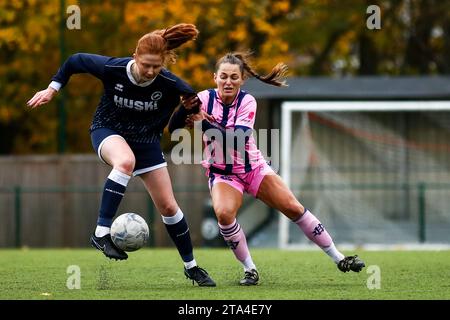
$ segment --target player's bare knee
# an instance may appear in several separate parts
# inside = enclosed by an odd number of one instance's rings
[[[303,214],[305,209],[304,208],[296,199],[292,199],[287,202],[283,211],[282,212],[288,217],[292,219],[293,219]]]
[[[124,173],[131,175],[134,170],[135,164],[135,158],[133,157],[124,157],[124,158],[119,160],[114,166],[114,168]]]
[[[158,205],[158,210],[159,210],[161,215],[168,217],[174,216],[177,212],[178,210],[178,206],[176,203],[166,202],[168,203],[163,203]]]
[[[221,207],[216,207],[214,208],[217,219],[220,225],[228,225],[234,222],[235,216],[232,210],[223,206],[219,206]]]

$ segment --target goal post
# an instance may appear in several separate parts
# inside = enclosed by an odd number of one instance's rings
[[[447,195],[450,191],[450,101],[289,101],[281,103],[281,176],[302,204],[313,212],[323,223],[338,244],[351,245],[422,243],[450,243],[445,231],[450,225],[450,200]],[[278,225],[278,242],[280,249],[311,245],[309,241],[288,218],[281,214]]]

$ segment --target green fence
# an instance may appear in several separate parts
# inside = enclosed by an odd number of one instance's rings
[[[313,192],[321,193],[325,191],[346,191],[346,189],[370,191],[398,191],[415,195],[413,198],[409,197],[409,201],[415,202],[414,207],[417,208],[417,236],[418,242],[423,243],[427,242],[427,192],[438,190],[445,191],[449,191],[445,193],[450,195],[450,187],[450,183],[419,183],[414,185],[402,184],[362,184],[327,184],[301,185],[302,193]],[[23,213],[22,215],[24,196],[30,194],[53,193],[67,193],[71,194],[78,193],[84,194],[89,193],[101,193],[102,188],[98,187],[49,187],[43,188],[15,186],[11,188],[0,187],[0,194],[9,194],[13,196],[14,202],[13,208],[14,222],[14,245],[19,248],[22,244]],[[207,192],[204,186],[190,186],[188,190],[186,187],[180,188],[174,188],[175,193],[184,193]],[[147,205],[146,214],[150,222],[155,222],[155,209],[150,197],[147,197]],[[132,193],[146,193],[146,190],[127,190],[127,194]],[[152,232],[153,223],[148,224]],[[294,192],[301,187],[293,187]],[[153,241],[148,244],[153,247]],[[153,237],[149,238],[154,241]]]
[[[59,205],[56,201],[62,202],[65,195],[69,195],[70,200],[69,205],[78,199],[75,195],[81,195],[89,199],[96,199],[88,203],[79,203],[85,201],[83,198],[76,203],[77,208],[70,211],[75,211],[87,206],[94,208],[96,210],[90,210],[90,215],[88,219],[92,225],[95,223],[98,210],[97,206],[103,188],[92,186],[80,187],[68,186],[64,187],[60,186],[46,187],[28,187],[17,186],[9,188],[0,187],[0,196],[8,196],[8,201],[0,201],[4,203],[0,209],[0,214],[1,228],[0,233],[5,232],[8,227],[13,228],[14,244],[15,248],[24,245],[22,237],[26,224],[35,223],[36,219],[30,223],[29,219],[30,215],[28,212],[28,219],[23,217],[26,216],[25,211],[34,211],[34,202],[42,207],[42,199],[39,201],[33,198],[33,204],[27,203],[26,197],[44,195],[60,195],[57,200],[50,204],[46,204],[45,207],[50,206],[53,212],[45,212],[38,221],[42,224],[50,224],[48,220],[53,219],[59,209],[64,206]],[[131,202],[138,205],[128,205],[127,211],[136,212],[134,208],[139,208],[137,212],[142,215],[146,215],[151,235],[148,246],[155,246],[155,239],[154,234],[160,232],[154,228],[161,228],[161,220],[152,200],[144,188],[140,188],[137,190],[127,190],[127,195],[122,202]],[[174,190],[181,207],[186,206],[186,202],[194,195],[203,199],[207,196],[208,189],[203,186],[175,187]],[[196,223],[195,219],[202,219],[196,216],[191,219],[193,223]],[[63,228],[63,225],[54,225],[53,228]],[[3,241],[11,244],[6,246],[12,246],[11,241]],[[128,200],[133,197],[138,200]],[[161,233],[165,234],[164,229]],[[189,211],[186,208],[185,213]],[[0,244],[1,247],[6,244]],[[39,229],[38,225],[35,229]]]

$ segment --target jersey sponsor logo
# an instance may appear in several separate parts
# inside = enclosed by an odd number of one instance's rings
[[[125,98],[115,95],[114,96],[114,101],[117,107],[133,109],[137,111],[153,111],[158,109],[157,101],[146,101],[134,100]]]
[[[124,85],[119,83],[118,82],[115,86],[115,90],[117,90],[121,92],[123,91],[123,89]]]

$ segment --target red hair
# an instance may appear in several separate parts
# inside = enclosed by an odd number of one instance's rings
[[[158,54],[162,56],[165,63],[167,62],[174,63],[176,62],[176,56],[173,50],[179,47],[188,41],[196,39],[199,32],[194,24],[189,24],[181,23],[168,28],[154,31],[146,34],[139,39],[136,48],[135,53],[136,55],[145,54]]]

